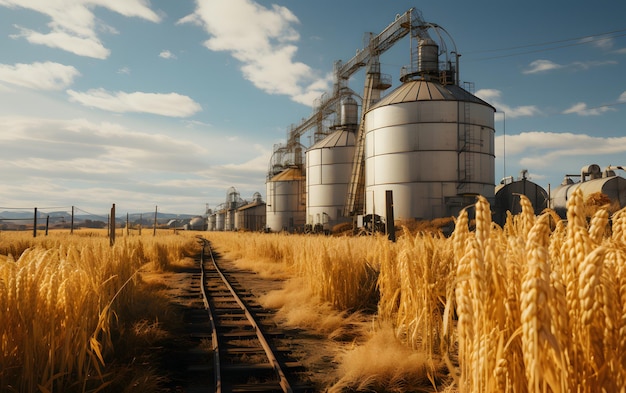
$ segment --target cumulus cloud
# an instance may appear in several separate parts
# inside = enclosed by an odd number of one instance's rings
[[[0,140],[7,150],[0,160],[9,162],[16,170],[64,179],[82,179],[87,180],[96,175],[106,175],[112,179],[120,173],[143,172],[165,170],[173,172],[184,172],[200,166],[204,163],[198,158],[207,153],[200,145],[184,140],[159,133],[150,133],[134,130],[116,123],[106,122],[95,122],[82,119],[59,120],[55,119],[12,117],[0,117],[0,128],[12,131],[0,136]]]
[[[20,30],[20,34],[11,35],[12,38],[24,37],[29,43],[43,45],[63,50],[77,55],[101,59],[106,59],[110,54],[110,50],[104,47],[100,40],[95,37],[82,37],[70,34],[66,32],[58,31],[45,34],[17,26],[16,27]]]
[[[561,113],[566,114],[577,114],[581,116],[596,116],[609,111],[614,111],[615,109],[609,106],[601,106],[589,108],[586,103],[581,102],[575,104]],[[622,98],[620,95],[620,99]]]
[[[496,107],[498,112],[504,112],[508,118],[524,117],[540,115],[541,111],[534,105],[528,105],[513,107],[502,103],[501,98],[501,91],[494,89],[480,89],[474,94],[478,97]]]
[[[48,16],[51,20],[48,24],[49,32],[42,32],[24,27],[16,26],[20,33],[12,35],[13,38],[24,38],[30,43],[43,45],[64,50],[78,55],[101,59],[107,58],[111,52],[102,43],[98,37],[97,31],[112,33],[117,32],[114,28],[105,24],[94,16],[93,7],[102,7],[127,17],[137,17],[153,22],[160,22],[160,16],[151,10],[147,0],[127,0],[123,1],[91,0],[39,1],[7,0],[0,0],[0,6],[12,8],[22,8],[32,10]]]
[[[164,50],[159,53],[159,57],[166,59],[176,59],[176,57],[171,51],[167,50]]]
[[[626,137],[602,137],[585,134],[547,132],[543,131],[529,131],[514,135],[496,136],[496,151],[502,151],[506,142],[506,159],[509,167],[516,166],[529,169],[534,174],[539,173],[543,175],[534,175],[535,178],[545,178],[550,173],[553,177],[552,181],[558,181],[565,173],[575,173],[583,165],[591,163],[597,163],[601,165],[607,165],[613,162],[620,162],[626,151]]]
[[[187,117],[192,115],[201,110],[201,106],[189,97],[175,93],[154,93],[134,92],[132,93],[120,92],[111,93],[103,89],[92,89],[85,92],[79,92],[72,90],[67,91],[72,101],[77,102],[85,106],[96,108],[118,113],[134,112],[141,113],[148,113],[173,117]]]
[[[618,101],[621,102],[626,102],[626,91],[625,91],[619,96]]]
[[[79,71],[75,67],[52,62],[37,62],[30,64],[24,64],[20,63],[13,65],[0,64],[0,82],[29,88],[37,90],[58,90],[66,88],[73,83],[74,78],[80,75]]]
[[[241,69],[245,78],[250,81],[258,88],[271,94],[282,94],[290,96],[294,101],[309,105],[313,103],[313,95],[317,98],[329,87],[328,79],[314,76],[314,72],[308,65],[294,60],[298,48],[296,44],[300,37],[293,25],[299,23],[298,18],[286,7],[275,5],[269,8],[251,0],[216,0],[202,2],[198,0],[194,13],[181,19],[177,23],[193,23],[204,28],[210,37],[204,44],[209,49],[215,51],[227,51],[242,64]]]
[[[170,132],[170,128],[151,127],[149,132],[115,122],[78,119],[54,119],[29,116],[0,116],[0,138],[3,153],[0,157],[0,167],[8,169],[2,174],[7,187],[0,187],[0,198],[4,206],[66,206],[75,205],[92,212],[101,212],[115,203],[119,211],[148,211],[158,205],[160,211],[183,213],[202,211],[208,201],[212,206],[224,202],[225,191],[233,185],[246,197],[264,189],[264,173],[271,151],[264,145],[256,143],[235,144],[227,142],[226,133],[204,133],[193,141]]]

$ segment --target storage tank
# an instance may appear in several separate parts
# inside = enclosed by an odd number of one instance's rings
[[[612,168],[622,169],[622,167],[608,167],[602,172],[597,164],[593,164],[581,168],[581,175],[567,175],[559,187],[554,191],[551,202],[553,211],[554,209],[560,217],[566,218],[567,214],[567,202],[575,190],[580,189],[583,193],[583,198],[586,200],[589,195],[596,193],[601,193],[605,195],[614,203],[618,203],[620,207],[626,207],[626,179],[616,175]],[[575,182],[571,179],[576,176],[580,176],[581,181]]]
[[[216,219],[217,213],[213,213],[209,215],[208,220],[208,225],[207,230],[210,231],[215,231],[216,229]]]
[[[350,221],[351,219],[343,216],[343,210],[351,176],[352,164],[355,145],[355,136],[353,131],[340,128],[309,148],[306,153],[306,190],[307,194],[306,221],[307,227],[316,231],[319,229],[330,230],[337,224]]]
[[[495,159],[494,148],[494,118],[495,108],[457,85],[442,85],[433,78],[422,78],[407,81],[378,102],[365,114],[365,190],[366,214],[385,216],[385,190],[393,191],[394,217],[399,220],[430,219],[455,215],[464,207],[475,202],[475,196],[479,194],[493,202],[494,194]]]
[[[236,230],[235,223],[235,211],[234,209],[230,209],[226,211],[224,229],[226,231],[231,231]]]
[[[502,227],[506,221],[507,211],[514,215],[521,213],[520,195],[526,196],[533,207],[536,216],[549,206],[549,197],[547,191],[542,187],[533,182],[529,181],[526,176],[527,172],[523,170],[517,180],[513,180],[513,177],[505,179],[495,188],[495,204],[494,208],[493,221]]]
[[[224,208],[216,213],[216,221],[215,230],[218,231],[224,231],[225,227],[226,211]]]
[[[340,123],[342,126],[347,128],[352,127],[356,127],[358,124],[358,104],[356,100],[349,96],[344,98],[341,102],[341,112]]]
[[[206,226],[206,222],[205,218],[200,216],[196,216],[190,220],[189,227],[189,229],[194,230],[204,230]]]
[[[276,232],[285,230],[291,232],[300,230],[304,228],[306,211],[305,177],[299,165],[286,169],[270,178],[266,183],[267,193],[266,218],[267,228],[271,231]]]

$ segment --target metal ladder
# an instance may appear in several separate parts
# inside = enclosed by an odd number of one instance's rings
[[[474,179],[475,159],[474,148],[480,146],[480,139],[475,138],[472,133],[472,127],[470,122],[471,118],[471,112],[470,114],[471,104],[468,100],[462,103],[463,107],[463,124],[462,131],[459,123],[459,156],[464,153],[464,159],[459,161],[459,183],[457,186],[457,190],[459,194],[466,193],[468,192],[467,187]],[[473,94],[474,86],[474,82],[464,82],[464,89]],[[457,121],[461,122],[461,118]]]

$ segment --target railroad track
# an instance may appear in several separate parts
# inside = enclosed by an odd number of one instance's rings
[[[213,379],[216,393],[229,392],[292,392],[296,393],[315,392],[312,387],[300,382],[298,376],[303,370],[300,364],[289,359],[288,349],[277,347],[273,341],[282,337],[282,332],[274,331],[272,326],[263,325],[262,319],[268,316],[267,312],[254,302],[254,297],[218,267],[208,240],[198,236],[198,240],[202,245],[202,251],[198,260],[201,270],[201,283],[200,288],[204,304],[210,320],[210,338],[213,356],[212,365],[214,372]]]

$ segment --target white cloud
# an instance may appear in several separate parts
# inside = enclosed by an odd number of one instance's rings
[[[224,202],[225,190],[234,185],[246,199],[256,191],[264,191],[265,172],[271,151],[267,146],[253,142],[235,144],[228,142],[226,132],[216,133],[212,132],[200,133],[193,141],[179,135],[183,128],[171,132],[171,126],[150,126],[148,131],[142,131],[130,126],[105,121],[99,122],[82,119],[49,119],[30,116],[0,116],[0,138],[3,153],[0,157],[0,167],[8,169],[2,173],[6,187],[0,187],[0,198],[4,206],[76,206],[95,213],[106,211],[114,202],[119,211],[148,211],[158,205],[160,211],[184,213],[203,210],[208,201],[212,206]]]
[[[567,66],[575,70],[587,70],[596,67],[604,66],[609,65],[617,65],[618,63],[617,61],[610,60],[606,61],[592,61],[584,62],[578,61],[574,62]]]
[[[614,44],[614,39],[611,37],[607,36],[605,37],[590,37],[584,38],[579,42],[584,43],[590,43],[594,46],[604,50],[608,50],[612,48]]]
[[[496,151],[503,151],[504,143],[506,143],[506,159],[509,167],[525,168],[531,171],[535,179],[546,179],[548,174],[552,176],[552,181],[557,182],[565,173],[577,173],[578,169],[587,164],[596,163],[606,165],[620,161],[626,152],[626,137],[601,137],[584,134],[546,132],[541,131],[531,131],[513,135],[500,136],[496,137]],[[535,175],[539,172],[543,175]]]
[[[19,117],[0,117],[0,128],[12,131],[0,135],[3,146],[10,147],[0,159],[12,162],[15,167],[32,170],[36,170],[40,173],[52,173],[56,176],[63,177],[67,176],[74,177],[84,173],[89,175],[106,173],[111,174],[124,173],[135,167],[138,171],[153,170],[186,171],[199,165],[198,157],[206,154],[206,150],[197,144],[159,133],[150,133],[132,130],[125,126],[109,122],[94,122],[82,119],[63,120]],[[168,162],[177,156],[176,163]]]
[[[544,60],[540,59],[534,61],[530,63],[529,68],[522,73],[527,74],[532,74],[536,73],[545,72],[552,70],[563,68],[563,65],[558,64],[553,62],[549,60]]]
[[[618,101],[621,102],[626,102],[626,91],[625,91],[619,96]]]
[[[72,90],[67,91],[71,100],[86,106],[119,113],[134,112],[155,114],[173,117],[187,117],[192,115],[201,110],[201,106],[189,97],[175,93],[153,93],[135,92],[131,93],[121,92],[111,93],[103,89],[92,89],[85,92],[79,92]]]
[[[62,31],[57,31],[46,34],[23,28],[18,26],[20,34],[10,36],[13,38],[25,37],[28,42],[35,44],[39,44],[63,50],[77,55],[101,59],[105,59],[110,55],[110,51],[104,47],[100,41],[95,37],[83,37],[72,35]]]
[[[215,51],[226,51],[243,64],[241,68],[245,78],[252,82],[256,87],[271,94],[282,94],[290,96],[296,102],[312,105],[313,97],[318,98],[330,86],[326,78],[318,78],[308,65],[294,60],[298,48],[295,44],[300,38],[293,25],[299,23],[298,18],[286,7],[273,5],[270,9],[251,0],[197,1],[197,7],[194,13],[181,19],[178,23],[193,23],[203,27],[210,37],[205,43],[206,48]]]
[[[44,45],[64,50],[78,55],[102,59],[107,58],[110,51],[104,47],[97,35],[97,32],[115,33],[116,29],[105,24],[100,20],[96,19],[93,8],[99,6],[127,17],[137,17],[153,22],[158,22],[162,18],[150,9],[148,0],[127,0],[121,1],[99,0],[74,0],[52,1],[28,0],[0,0],[0,6],[15,8],[23,8],[35,11],[48,16],[52,20],[48,24],[50,31],[45,33],[23,27],[15,26],[20,30],[19,34],[11,36],[15,38],[24,37],[31,43]]]
[[[588,108],[586,103],[581,102],[576,104],[575,104],[561,113],[566,114],[577,114],[581,116],[596,116],[606,112],[616,110],[609,106],[603,106]],[[620,99],[622,98],[620,95]]]
[[[574,71],[587,70],[591,68],[609,65],[614,65],[619,64],[615,61],[589,61],[585,62],[581,61],[577,61],[564,65],[555,63],[549,60],[540,60],[542,59],[531,62],[528,68],[521,73],[526,74],[533,74],[562,69],[569,69]]]
[[[63,89],[72,84],[75,77],[81,75],[75,67],[52,62],[45,62],[43,63],[37,62],[30,64],[25,64],[19,63],[15,65],[10,65],[0,64],[0,82],[16,85],[38,90],[58,90]]]
[[[176,59],[176,57],[171,51],[167,50],[164,50],[159,53],[159,57],[166,59]]]
[[[126,66],[119,69],[118,69],[117,73],[120,74],[130,75],[131,73],[131,71],[129,67]]]
[[[506,117],[509,118],[523,117],[540,115],[541,111],[534,105],[527,105],[514,107],[501,103],[501,91],[494,89],[480,89],[474,94],[478,97],[496,107],[498,112],[504,112]]]
[[[530,138],[536,141],[532,144],[536,148],[549,149],[556,150],[554,154],[559,155],[584,154],[609,154],[622,153],[626,152],[626,137],[596,137],[585,134],[559,133],[544,132],[542,133],[525,133]]]

